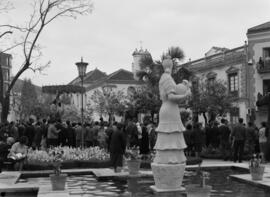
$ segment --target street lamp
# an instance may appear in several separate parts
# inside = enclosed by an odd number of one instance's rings
[[[82,143],[82,149],[84,146],[84,134],[83,130],[84,120],[84,115],[83,98],[84,95],[83,86],[84,88],[83,83],[84,77],[86,73],[86,69],[88,65],[88,63],[84,62],[83,63],[83,58],[81,58],[81,62],[79,62],[75,63],[77,67],[78,71],[79,78],[81,79],[81,85],[82,89],[81,94],[81,115],[82,131],[82,136],[81,141],[82,139],[81,145]]]

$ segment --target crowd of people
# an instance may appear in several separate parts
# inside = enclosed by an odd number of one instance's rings
[[[105,149],[109,152],[113,152],[116,145],[112,145],[116,142],[111,142],[112,134],[118,130],[122,132],[124,136],[124,144],[125,148],[132,147],[140,147],[140,154],[147,156],[154,147],[156,137],[154,124],[150,123],[141,124],[136,121],[129,120],[125,123],[119,123],[115,122],[111,124],[104,121],[98,121],[90,123],[85,123],[83,126],[80,122],[76,123],[68,121],[63,122],[53,119],[38,121],[35,122],[32,118],[28,120],[30,121],[17,123],[12,122],[1,125],[0,130],[0,160],[5,161],[7,158],[9,161],[16,160],[16,164],[18,163],[17,169],[22,169],[22,164],[27,152],[27,148],[46,150],[49,147],[61,146],[78,147],[85,147],[98,146]],[[23,157],[18,158],[14,157],[18,154]]]
[[[110,153],[113,165],[118,166],[126,149],[130,147],[139,147],[140,154],[142,155],[142,159],[146,159],[154,148],[156,140],[155,124],[148,122],[142,124],[134,120],[129,120],[124,123],[119,123],[115,122],[111,124],[104,121],[100,121],[82,124],[80,123],[72,123],[69,121],[62,122],[59,120],[49,119],[35,122],[32,118],[28,120],[30,121],[17,123],[12,122],[4,124],[0,126],[0,163],[7,159],[11,161],[15,160],[15,167],[22,170],[22,165],[27,153],[27,148],[46,150],[48,147],[55,146],[85,147],[98,146],[105,149]],[[202,123],[187,124],[184,135],[187,146],[184,153],[188,156],[194,155],[200,157],[203,147],[210,147],[220,150],[224,160],[232,160],[235,162],[242,162],[244,150],[251,156],[255,153],[260,155],[263,160],[266,149],[266,144],[268,140],[268,130],[266,122],[262,122],[259,129],[251,122],[245,125],[242,118],[239,118],[239,122],[231,127],[226,119],[221,119],[220,123],[215,120],[203,128]]]
[[[211,123],[203,128],[201,123],[196,123],[192,126],[191,124],[186,125],[186,131],[184,132],[184,136],[186,141],[187,147],[185,151],[187,155],[195,154],[196,156],[200,156],[203,147],[207,148],[209,147],[220,150],[224,160],[231,160],[235,162],[242,162],[244,151],[249,158],[250,158],[255,154],[262,158],[262,160],[265,160],[265,154],[267,150],[266,146],[268,139],[268,130],[266,122],[262,122],[259,129],[254,123],[250,122],[246,125],[241,117],[239,118],[238,123],[233,125],[229,124],[229,122],[225,119],[221,119],[221,122],[215,121],[211,122]]]

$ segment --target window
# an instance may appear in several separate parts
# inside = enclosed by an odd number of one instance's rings
[[[263,48],[263,59],[265,59],[270,58],[270,47],[266,48]]]
[[[238,77],[237,73],[233,73],[228,75],[229,85],[229,92],[238,92]]]
[[[270,80],[263,80],[263,95],[266,95],[269,91],[270,93]]]

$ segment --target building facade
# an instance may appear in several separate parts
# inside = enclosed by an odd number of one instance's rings
[[[243,45],[232,49],[217,47],[213,47],[203,55],[204,57],[179,65],[179,68],[185,67],[192,71],[199,78],[206,80],[218,79],[224,81],[230,94],[234,96],[233,109],[227,115],[231,123],[236,123],[240,117],[244,119],[245,122],[254,121],[258,126],[261,121],[267,121],[267,107],[257,107],[256,102],[259,94],[264,95],[270,92],[270,21],[251,28],[247,29],[247,42],[243,42]],[[142,50],[135,50],[133,54],[133,59],[132,68],[134,74],[140,70],[140,59],[149,54],[149,51],[140,49]]]
[[[10,54],[2,53],[0,53],[0,63],[2,71],[3,81],[4,86],[3,87],[3,92],[0,94],[4,94],[6,91],[11,80],[11,70],[12,64],[11,66],[12,56]]]
[[[11,65],[12,60],[12,56],[9,54],[4,53],[0,53],[0,66],[2,70],[3,84],[3,90],[0,89],[0,94],[3,95],[4,95],[7,90],[11,80],[11,73],[12,63]],[[9,117],[11,116],[12,116],[13,112],[11,109],[10,112]],[[2,107],[0,104],[0,111],[2,111]],[[12,100],[11,98],[10,100]],[[1,116],[1,113],[0,115]],[[1,118],[0,119],[1,121]]]
[[[231,123],[236,123],[239,117],[243,118],[245,121],[249,120],[249,116],[248,112],[249,106],[249,100],[250,100],[247,87],[248,87],[249,76],[247,74],[247,69],[248,65],[246,60],[247,58],[247,45],[245,45],[232,49],[221,48],[217,47],[213,47],[206,53],[204,57],[193,61],[188,62],[179,66],[187,68],[193,72],[198,79],[210,82],[216,79],[223,81],[227,87],[228,93],[232,95],[234,99],[233,105],[233,109],[227,115]]]
[[[235,102],[233,102],[234,109],[228,114],[230,122],[235,123],[239,117],[243,118],[245,122],[253,121],[259,126],[260,122],[267,121],[267,107],[257,107],[256,102],[259,94],[264,95],[270,92],[270,22],[267,22],[251,28],[247,30],[247,42],[242,46],[232,49],[213,47],[206,53],[204,57],[181,65],[179,67],[186,66],[198,76],[206,79],[204,80],[219,79],[225,81],[229,92],[231,94],[235,97]]]
[[[270,22],[267,22],[260,25],[251,28],[247,30],[248,46],[248,56],[249,72],[250,76],[249,85],[248,89],[250,94],[250,107],[255,111],[256,117],[256,122],[258,126],[261,121],[267,121],[267,106],[259,107],[256,106],[256,102],[259,95],[267,95],[270,91]]]
[[[116,92],[121,91],[126,95],[134,88],[141,85],[141,82],[135,80],[132,72],[122,69],[120,69],[108,75],[104,72],[103,72],[96,68],[96,69],[87,73],[85,79],[84,86],[86,90],[83,100],[83,105],[84,109],[86,109],[88,104],[90,104],[90,106],[94,106],[94,104],[91,98],[96,90],[109,89]],[[72,95],[71,104],[75,106],[79,111],[82,108],[81,95],[79,92],[78,94],[74,94]],[[92,115],[92,119],[95,121],[99,120],[102,115],[103,120],[108,120],[108,114],[101,114],[94,110]],[[75,79],[69,84],[75,85],[79,85],[80,81],[80,79]],[[115,117],[116,121],[120,121],[122,117],[116,116]]]

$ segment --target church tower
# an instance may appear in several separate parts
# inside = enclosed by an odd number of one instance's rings
[[[136,74],[137,72],[141,70],[140,62],[142,58],[147,56],[151,56],[151,55],[147,49],[143,50],[141,46],[141,49],[139,50],[136,48],[134,52],[132,53],[133,59],[132,66],[132,70],[134,77],[135,80],[138,80],[138,78]]]

